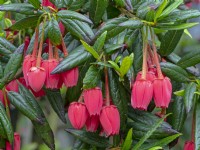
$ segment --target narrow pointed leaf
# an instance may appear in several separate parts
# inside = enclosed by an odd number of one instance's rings
[[[101,35],[96,41],[93,47],[97,52],[100,52],[102,49],[105,43],[107,34],[107,31],[106,31],[102,34]]]
[[[48,28],[48,36],[53,44],[55,45],[59,45],[61,42],[61,33],[58,22],[53,18],[49,21]]]
[[[98,67],[92,65],[91,67],[90,65],[90,67],[86,73],[86,74],[83,80],[83,87],[84,89],[88,89],[93,88],[97,86],[99,82],[101,77],[100,75],[100,71]]]
[[[30,2],[35,8],[39,9],[41,6],[41,4],[39,0],[29,0],[29,4]]]
[[[186,71],[180,67],[174,64],[168,62],[166,63],[162,62],[161,64],[160,62],[161,68],[162,70],[165,75],[174,80],[180,82],[185,82],[189,81],[188,75]]]
[[[90,19],[95,23],[93,24],[97,24],[101,21],[103,14],[104,14],[106,9],[108,5],[108,0],[90,0],[90,6],[89,13]]]
[[[65,111],[64,104],[61,94],[59,90],[52,90],[46,89],[48,90],[45,90],[48,100],[50,103],[53,109],[61,120],[62,120],[63,123],[67,123],[65,116]]]
[[[83,46],[79,46],[70,53],[69,54],[66,58],[62,60],[59,64],[52,72],[52,74],[64,72],[65,71],[73,68],[82,64],[88,60],[88,59],[92,58],[92,55],[86,51],[84,50]]]
[[[134,55],[133,54],[133,53],[129,56],[124,57],[124,58],[121,63],[120,70],[120,74],[123,79],[124,76],[129,70],[132,64]]]
[[[10,121],[7,116],[5,109],[2,103],[0,101],[0,119],[1,125],[2,125],[4,130],[6,134],[6,136],[9,142],[12,143],[13,143],[14,138],[14,134],[12,126]]]
[[[1,37],[0,38],[0,54],[3,55],[7,55],[5,56],[12,54],[17,48],[11,43],[5,39]]]
[[[131,29],[134,29],[141,28],[143,24],[140,20],[129,20],[127,21],[126,21],[122,23],[119,24],[119,26],[124,27]]]
[[[129,131],[123,144],[122,150],[127,150],[131,149],[132,141],[132,136],[133,132],[132,127]]]
[[[165,8],[169,2],[166,0],[164,0],[158,8],[155,14],[154,21],[155,23],[157,20],[157,18],[159,18]]]
[[[199,24],[200,23],[184,23],[179,25],[175,25],[169,24],[170,25],[162,24],[157,24],[156,28],[162,29],[165,30],[180,30],[190,28]]]
[[[181,58],[177,63],[177,65],[178,65],[183,68],[185,68],[196,65],[196,64],[200,63],[200,50],[198,49],[194,50],[193,50],[188,53]]]
[[[73,19],[81,21],[92,24],[92,21],[90,19],[83,15],[74,11],[68,10],[62,10],[58,12],[57,15],[59,17],[65,20],[65,18],[68,19]]]
[[[173,52],[175,49],[180,40],[183,33],[183,30],[176,30],[174,31],[168,31],[164,36],[161,41],[161,44],[159,52],[162,56],[166,56]]]
[[[185,106],[187,113],[189,113],[193,105],[193,100],[196,90],[196,84],[193,82],[192,82],[188,84],[185,90],[184,95],[184,100]]]
[[[80,130],[70,129],[66,129],[67,133],[68,132],[77,138],[84,142],[97,147],[105,148],[110,146],[108,139],[107,139],[104,137],[100,136],[96,133],[91,133],[86,131]]]

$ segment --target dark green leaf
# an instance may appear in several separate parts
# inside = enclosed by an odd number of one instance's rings
[[[123,22],[128,20],[128,18],[124,17],[118,17],[120,18],[115,18],[110,20],[103,25],[96,33],[95,36],[95,38],[99,37],[100,35],[106,31],[107,31],[107,36],[106,38],[107,40],[117,35],[121,32],[125,30],[127,28],[123,27],[120,27],[119,24]]]
[[[54,5],[55,3],[56,8],[60,9],[61,8],[65,8],[66,6],[66,0],[55,0]],[[67,0],[67,1],[68,1],[69,0]]]
[[[106,139],[105,137],[99,136],[97,133],[93,133],[81,130],[70,129],[66,129],[66,131],[70,133],[77,138],[84,142],[92,145],[98,147],[105,148],[110,146],[108,139]]]
[[[59,90],[51,90],[47,89],[49,90],[45,90],[48,100],[50,103],[52,107],[60,119],[65,123],[67,122],[65,116],[65,110],[63,100],[61,94]]]
[[[66,10],[62,10],[58,12],[57,15],[59,17],[63,19],[63,20],[68,19],[72,19],[81,21],[92,24],[92,21],[85,16],[81,14],[74,11]]]
[[[24,44],[20,46],[19,46],[17,50],[16,49],[15,53],[12,54],[8,62],[5,67],[4,72],[4,77],[7,76],[8,76],[6,80],[8,80],[5,82],[8,82],[12,80],[20,67],[22,62],[22,57],[23,59],[22,53],[24,48]]]
[[[186,113],[184,105],[184,101],[183,101],[182,97],[178,97],[180,96],[176,97],[174,101],[170,103],[169,108],[168,110],[167,108],[167,113],[171,113],[173,114],[168,117],[168,122],[172,125],[173,129],[178,130],[176,131],[181,131],[183,127],[186,117]]]
[[[6,136],[9,142],[12,143],[13,143],[14,138],[14,134],[12,126],[10,121],[7,116],[5,109],[2,103],[0,101],[0,121],[3,128],[6,134]]]
[[[31,4],[23,3],[13,3],[15,4],[11,4],[1,5],[0,7],[0,11],[4,11],[13,12],[29,15],[32,15],[41,14],[41,11],[38,10],[34,8]]]
[[[180,82],[185,82],[189,81],[188,75],[186,71],[180,67],[174,64],[167,62],[166,63],[162,62],[160,63],[161,67],[161,68],[164,74],[173,80]]]
[[[137,39],[140,32],[139,33],[139,29],[135,29],[137,30],[128,30],[128,32],[126,34],[124,41],[126,44],[129,49],[135,41]]]
[[[160,119],[156,122],[155,122],[153,126],[151,126],[150,130],[142,137],[138,143],[134,146],[132,150],[138,150],[142,145],[155,131],[161,124],[168,115],[169,117],[169,114]]]
[[[100,72],[99,68],[95,66],[91,66],[88,70],[83,80],[83,87],[84,89],[88,89],[93,88],[97,86],[100,80],[101,76],[100,77]]]
[[[114,53],[121,48],[124,47],[124,44],[108,44],[110,45],[106,45],[105,52],[108,54],[113,54]]]
[[[125,88],[122,84],[123,83],[119,82],[118,75],[116,75],[112,69],[108,69],[109,75],[109,80],[110,92],[113,103],[116,105],[119,111],[120,115],[120,126],[123,131],[125,129],[126,123],[125,123],[127,119],[127,101],[129,101],[130,97],[128,96],[130,96],[128,92],[127,92]]]
[[[107,34],[107,31],[106,31],[102,34],[101,35],[96,41],[93,47],[97,52],[100,52],[102,49],[105,43],[106,38]]]
[[[30,16],[32,17],[27,17],[20,20],[13,24],[13,25],[9,27],[9,29],[14,30],[21,30],[31,27],[35,27],[37,24],[39,17],[40,16]]]
[[[29,4],[30,2],[35,8],[39,9],[41,5],[40,1],[38,0],[29,0]]]
[[[185,68],[196,65],[196,64],[200,63],[200,50],[193,50],[191,51],[185,55],[178,61],[177,65],[178,65],[183,68]]]
[[[68,5],[69,10],[76,11],[74,10],[79,10],[86,2],[86,0],[75,0],[74,2],[74,0],[69,4]]]
[[[122,150],[127,150],[131,149],[132,141],[132,133],[133,135],[132,127],[129,131],[123,144]]]
[[[184,21],[191,18],[195,18],[200,16],[200,12],[197,10],[177,10],[171,13],[160,21],[163,22],[173,22]]]
[[[84,50],[83,46],[79,46],[70,53],[69,54],[66,58],[62,60],[59,64],[52,72],[52,74],[60,73],[73,68],[82,64],[88,60],[88,59],[92,58],[92,55],[86,51]]]
[[[157,23],[156,28],[157,28],[165,30],[180,30],[190,28],[199,24],[200,23],[184,23],[176,25],[177,24],[173,25],[175,24],[160,24],[162,23],[158,24]]]
[[[6,139],[7,138],[7,135],[2,124],[0,120],[0,135],[1,135],[0,142],[2,139],[1,138],[3,138]],[[0,119],[1,120],[1,119]]]
[[[151,10],[152,1],[144,1],[146,2],[141,2],[140,5],[137,6],[136,4],[135,6],[133,5],[137,10],[136,15],[136,16],[142,19],[145,19],[146,18],[146,14]]]
[[[143,24],[140,20],[129,20],[127,21],[126,21],[122,23],[119,24],[119,26],[124,27],[131,29],[134,29],[141,28]]]
[[[60,20],[63,22],[63,23],[67,28],[70,33],[79,39],[86,41],[88,43],[90,43],[94,34],[92,30],[87,23],[79,21],[79,20],[63,19]]]
[[[163,147],[171,142],[176,139],[183,134],[174,134],[176,135],[172,135],[168,137],[162,139],[155,142],[150,142],[152,143],[142,145],[140,149],[142,150],[146,150],[149,149],[153,147],[159,146]]]
[[[0,54],[3,55],[7,55],[5,56],[12,54],[16,49],[16,47],[11,43],[5,39],[1,37],[0,38]]]
[[[114,0],[117,6],[122,7],[126,6],[125,5],[125,1],[123,0]]]
[[[61,34],[58,22],[53,18],[49,21],[48,28],[48,36],[53,44],[55,45],[59,45],[61,42]]]
[[[164,36],[161,41],[161,44],[159,52],[162,56],[166,56],[168,55],[174,51],[177,45],[178,44],[183,33],[183,30],[177,30],[173,31],[168,31]]]
[[[193,92],[196,92],[196,84],[193,82],[192,82],[188,84],[185,90],[184,99],[185,106],[187,113],[189,113],[193,105],[193,100],[195,93]]]
[[[91,20],[96,24],[97,24],[101,21],[102,17],[105,12],[106,9],[108,5],[108,0],[90,0],[90,4],[89,15]]]

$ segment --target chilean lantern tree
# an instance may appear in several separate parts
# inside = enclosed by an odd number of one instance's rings
[[[190,35],[188,28],[196,26],[199,22],[191,22],[190,18],[196,18],[200,16],[200,12],[189,8],[190,2],[185,2],[181,0],[49,0],[15,0],[7,1],[1,0],[0,11],[0,92],[0,148],[8,150],[20,150],[23,146],[23,138],[15,128],[17,119],[13,115],[13,110],[27,117],[32,123],[37,140],[45,144],[52,150],[59,149],[55,143],[56,139],[50,125],[52,122],[47,119],[44,110],[47,105],[51,107],[64,126],[63,133],[72,135],[76,139],[72,144],[73,149],[91,149],[154,150],[174,147],[178,142],[181,136],[185,135],[183,126],[188,115],[192,115],[192,121],[187,123],[192,127],[189,141],[185,141],[184,150],[200,150],[200,74],[195,66],[200,62],[200,49],[191,49],[188,53],[178,54],[174,51],[183,35]],[[49,101],[42,106],[41,101]],[[58,123],[53,120],[53,124]]]

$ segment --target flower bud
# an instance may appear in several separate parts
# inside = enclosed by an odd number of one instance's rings
[[[84,101],[90,115],[99,115],[103,104],[103,100],[102,93],[100,88],[96,87],[96,88],[84,90],[83,94],[84,96]]]
[[[68,110],[68,116],[70,121],[72,125],[75,129],[80,129],[85,125],[86,121],[88,118],[89,117],[87,109],[84,103],[78,102],[72,102],[69,107]]]
[[[91,132],[95,132],[98,128],[99,124],[99,116],[97,115],[93,115],[89,117],[86,122],[86,130]]]
[[[104,106],[101,111],[100,117],[100,121],[104,131],[105,132],[107,136],[119,134],[120,126],[120,117],[119,112],[116,106],[112,105],[108,105],[110,106]]]
[[[172,93],[172,85],[170,79],[167,77],[162,78],[164,79],[155,79],[153,83],[153,95],[156,106],[156,107],[167,108],[170,102]]]
[[[40,91],[42,88],[44,84],[46,77],[46,70],[45,72],[44,68],[40,67],[31,67],[28,73],[28,82],[31,88],[36,92]]]
[[[147,108],[153,96],[153,86],[151,81],[145,80],[137,80],[134,84],[132,89],[131,100],[132,107],[135,108],[143,110],[147,110]]]
[[[74,68],[72,68],[72,69],[62,73],[61,74],[62,79],[66,87],[72,87],[77,85],[78,79],[78,73],[79,75],[78,71],[78,67]]]
[[[58,87],[59,80],[60,76],[60,74],[54,74],[52,75],[51,73],[55,68],[58,64],[59,62],[55,59],[51,59],[49,60],[44,60],[42,63],[42,67],[45,69],[46,73],[46,77],[45,84],[46,88],[54,89]]]
[[[195,150],[195,146],[194,142],[190,141],[186,141],[184,145],[184,150]]]

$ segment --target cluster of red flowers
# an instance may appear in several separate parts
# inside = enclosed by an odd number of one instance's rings
[[[85,124],[86,130],[92,132],[96,132],[100,124],[102,125],[103,130],[107,136],[119,134],[120,124],[120,116],[117,107],[114,105],[104,105],[103,102],[103,98],[102,93],[100,88],[96,87],[96,88],[84,90],[83,92],[84,102],[74,102],[70,104],[68,111],[68,116],[71,123],[74,128],[79,129],[83,128]]]
[[[167,77],[163,76],[160,66],[157,53],[155,47],[155,45],[153,45],[154,53],[154,55],[152,55],[150,46],[148,46],[149,53],[149,57],[152,59],[148,59],[148,64],[147,61],[147,55],[148,57],[147,51],[147,47],[144,48],[143,61],[143,65],[142,72],[137,73],[136,81],[134,82],[132,90],[131,103],[133,107],[139,109],[143,110],[147,110],[147,108],[149,104],[153,97],[156,107],[165,108],[167,108],[169,104],[171,99],[172,89],[172,85],[170,79]],[[157,69],[148,67],[147,64],[150,66],[156,66],[156,68]]]

